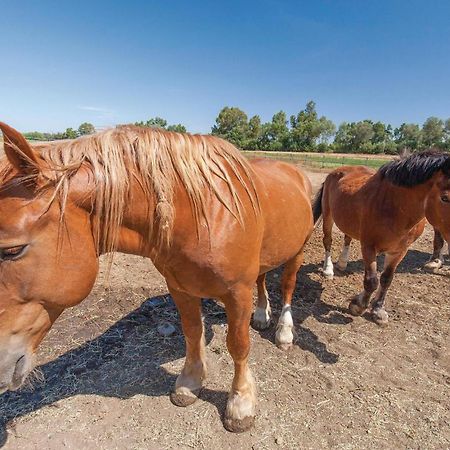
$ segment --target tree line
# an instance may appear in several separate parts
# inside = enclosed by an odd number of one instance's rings
[[[26,139],[34,141],[50,141],[68,139],[74,139],[78,137],[95,133],[97,131],[92,123],[84,122],[76,129],[68,128],[63,132],[58,132],[54,133],[33,131],[23,133]],[[181,124],[168,125],[168,122],[164,119],[160,117],[155,117],[145,121],[136,122],[134,125],[143,127],[160,128],[170,131],[181,132],[187,132],[186,127]]]
[[[309,100],[304,109],[288,118],[284,110],[274,114],[271,121],[263,123],[259,115],[255,115],[249,118],[246,113],[237,107],[224,107],[219,113],[211,130],[211,134],[222,137],[242,149],[249,150],[311,152],[326,152],[384,154],[395,154],[405,150],[414,151],[432,147],[450,151],[450,118],[445,121],[436,117],[429,117],[422,125],[411,123],[403,123],[397,128],[379,121],[365,120],[354,122],[343,122],[338,127],[329,119],[317,113],[316,104]],[[24,133],[25,137],[31,140],[41,140],[72,139],[80,136],[95,133],[95,128],[92,124],[85,122],[76,129],[67,128],[65,132],[57,133],[46,133],[34,132]],[[180,124],[169,125],[167,121],[159,116],[145,121],[135,122],[136,126],[160,128],[178,132],[187,132],[186,126]]]
[[[26,139],[34,141],[49,141],[67,139],[74,139],[81,136],[95,133],[95,127],[90,123],[84,122],[76,129],[71,128],[67,128],[64,132],[51,133],[34,131],[30,132],[25,132],[24,135]]]
[[[212,134],[222,137],[232,142],[239,147],[247,150],[333,152],[350,153],[395,154],[407,149],[413,151],[434,147],[444,150],[450,150],[450,118],[445,121],[435,117],[428,118],[422,126],[411,123],[403,123],[397,128],[379,121],[365,120],[354,122],[343,122],[338,127],[330,120],[323,116],[319,116],[314,101],[309,101],[304,109],[288,118],[284,111],[280,111],[275,114],[270,122],[262,123],[260,118],[257,114],[249,119],[245,112],[236,107],[226,107],[221,110],[212,129]]]

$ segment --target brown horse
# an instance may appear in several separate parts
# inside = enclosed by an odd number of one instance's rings
[[[347,166],[335,170],[328,175],[314,203],[314,214],[316,218],[323,214],[323,224],[325,255],[323,272],[326,277],[333,277],[334,272],[331,256],[332,234],[333,222],[345,235],[344,246],[337,264],[338,270],[346,270],[349,248],[352,238],[360,241],[365,270],[363,291],[350,302],[350,312],[355,315],[361,315],[368,309],[372,293],[377,290],[372,306],[372,315],[375,322],[381,325],[387,325],[388,315],[384,308],[385,297],[398,265],[405,255],[409,246],[422,234],[425,224],[425,210],[428,198],[432,192],[443,200],[449,195],[450,183],[450,155],[433,151],[427,151],[390,162],[376,172],[363,166]],[[376,256],[380,253],[386,253],[385,266],[378,284]],[[447,224],[446,233],[450,232]]]
[[[431,260],[423,267],[427,270],[432,271],[440,269],[444,263],[444,251],[445,240],[447,243],[448,252],[450,255],[450,193],[441,193],[437,185],[435,186],[427,200],[426,211],[426,217],[434,229],[434,233],[433,252]]]
[[[33,148],[20,133],[0,122],[6,156],[0,167],[0,391],[18,388],[31,370],[33,353],[63,310],[81,302],[90,292],[97,275],[99,254],[117,251],[149,257],[164,277],[179,311],[186,342],[186,362],[170,397],[176,405],[187,406],[196,400],[206,375],[204,332],[201,314],[201,297],[219,298],[225,306],[228,320],[227,346],[234,361],[235,372],[225,414],[225,427],[233,431],[247,430],[254,421],[256,396],[254,383],[248,364],[249,347],[249,325],[252,313],[253,287],[258,278],[259,298],[255,323],[260,326],[268,325],[270,313],[264,283],[265,272],[285,263],[282,285],[284,305],[276,340],[280,346],[289,346],[292,334],[292,319],[289,308],[297,272],[302,262],[303,248],[313,228],[309,181],[299,170],[287,164],[262,160],[250,163],[230,144],[216,137],[184,134],[126,126],[75,140],[48,144]]]

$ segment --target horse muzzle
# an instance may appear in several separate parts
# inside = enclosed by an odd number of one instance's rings
[[[26,354],[19,355],[8,355],[9,358],[0,357],[0,394],[9,390],[14,391],[20,388],[30,372],[32,367],[32,357]]]

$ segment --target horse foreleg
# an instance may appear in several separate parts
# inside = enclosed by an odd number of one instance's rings
[[[303,250],[292,259],[286,263],[283,274],[282,283],[283,308],[278,322],[275,339],[276,344],[280,349],[285,350],[289,349],[292,345],[294,336],[294,327],[291,309],[292,296],[296,285],[296,275],[303,262]]]
[[[206,364],[205,349],[204,330],[201,312],[201,299],[168,288],[178,309],[181,318],[182,326],[186,344],[186,355],[185,364],[180,375],[177,378],[174,391],[171,394],[171,402],[178,406],[187,406],[195,402],[202,387],[203,381],[206,377]]]
[[[374,248],[365,246],[362,245],[362,253],[364,261],[365,270],[364,279],[364,288],[363,292],[355,297],[351,302],[349,306],[350,313],[354,315],[362,315],[367,309],[369,305],[371,296],[378,286],[377,268],[376,257],[376,252]]]
[[[260,330],[268,328],[270,324],[271,316],[271,309],[270,305],[265,281],[266,281],[266,274],[263,274],[258,277],[257,282],[258,299],[256,308],[253,317],[253,327]]]
[[[222,298],[225,305],[228,321],[227,347],[233,359],[235,371],[231,389],[228,400],[225,415],[224,424],[226,429],[235,432],[242,432],[247,430],[253,426],[255,414],[256,396],[255,384],[248,363],[248,357],[250,348],[249,327],[251,318],[253,298],[251,287],[238,287],[230,294]]]
[[[380,278],[380,285],[377,291],[372,307],[373,320],[380,326],[386,326],[388,322],[388,315],[384,308],[385,298],[392,281],[396,269],[408,250],[406,248],[404,251],[392,254],[386,254],[385,263],[385,267]]]
[[[443,266],[444,262],[444,240],[442,235],[435,227],[434,230],[433,253],[431,260],[425,264],[424,269],[430,271],[434,271],[439,269]]]
[[[346,270],[349,258],[349,254],[350,246],[352,239],[349,235],[345,235],[343,248],[336,265],[337,269],[343,272]]]

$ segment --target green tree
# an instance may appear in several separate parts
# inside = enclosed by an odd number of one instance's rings
[[[78,133],[80,136],[92,134],[96,131],[94,126],[90,123],[85,122],[80,125],[78,129]]]
[[[219,136],[231,142],[237,146],[243,148],[245,145],[248,135],[249,127],[248,118],[245,112],[236,107],[224,107],[219,113],[218,117],[216,119],[216,123],[212,128],[212,134]]]
[[[329,119],[328,120],[325,116],[321,116],[319,119],[319,133],[317,137],[319,138],[320,143],[325,143],[329,141],[332,136],[336,133],[336,127],[334,123]]]
[[[445,132],[444,138],[445,146],[447,150],[450,150],[450,118],[448,118],[445,122],[444,132]]]
[[[364,120],[354,124],[353,130],[352,143],[354,149],[357,153],[359,148],[369,144],[374,136],[373,123],[368,120]]]
[[[338,151],[346,153],[351,151],[351,142],[352,130],[351,132],[352,125],[346,122],[342,122],[339,126],[335,136],[334,142],[335,146]]]
[[[373,122],[367,120],[350,123],[345,122],[340,125],[335,137],[335,145],[337,150],[343,152],[357,153],[362,152],[372,153],[374,150],[372,140],[375,134],[373,128]]]
[[[373,135],[371,140],[373,153],[396,153],[396,146],[393,140],[393,131],[391,125],[387,125],[379,121],[374,123],[372,127],[373,131]]]
[[[251,117],[248,124],[248,137],[252,139],[257,139],[259,136],[261,132],[261,120],[259,115],[254,115],[256,116]]]
[[[166,129],[167,127],[167,122],[166,120],[162,118],[157,116],[158,117],[151,118],[145,122],[141,121],[142,122],[136,122],[135,125],[143,127],[156,128],[161,128]]]
[[[78,137],[78,132],[75,130],[71,128],[67,128],[63,134],[63,139],[74,139]]]
[[[186,127],[184,125],[180,124],[175,124],[173,125],[169,125],[167,128],[168,131],[172,131],[182,133],[186,133],[187,131]]]
[[[35,131],[33,132],[27,132],[23,134],[26,139],[30,140],[39,141],[43,141],[47,140],[44,135],[44,134],[40,132]]]
[[[258,142],[261,136],[262,130],[262,126],[260,116],[256,115],[251,117],[248,123],[247,139],[244,145],[244,149],[254,150],[258,149]]]
[[[425,122],[422,128],[422,136],[423,142],[425,146],[442,146],[445,133],[444,128],[444,122],[440,119],[436,117],[429,117]]]
[[[421,144],[422,136],[421,131],[419,125],[410,123],[402,123],[399,127],[394,130],[394,139],[398,150],[401,151],[405,149],[413,150],[414,151],[420,148]]]
[[[258,147],[263,150],[269,150],[278,151],[283,150],[289,147],[289,141],[290,137],[289,133],[289,129],[287,125],[287,117],[285,111],[280,111],[274,115],[271,122],[263,124],[261,128],[261,133],[258,142]]]
[[[313,101],[309,101],[306,105],[305,109],[301,111],[295,116],[290,117],[291,130],[290,133],[290,145],[292,150],[301,150],[306,151],[315,149],[319,140],[321,144],[321,149],[324,149],[329,139],[335,132],[336,128],[332,121],[323,116],[319,118],[316,110],[316,106]]]

